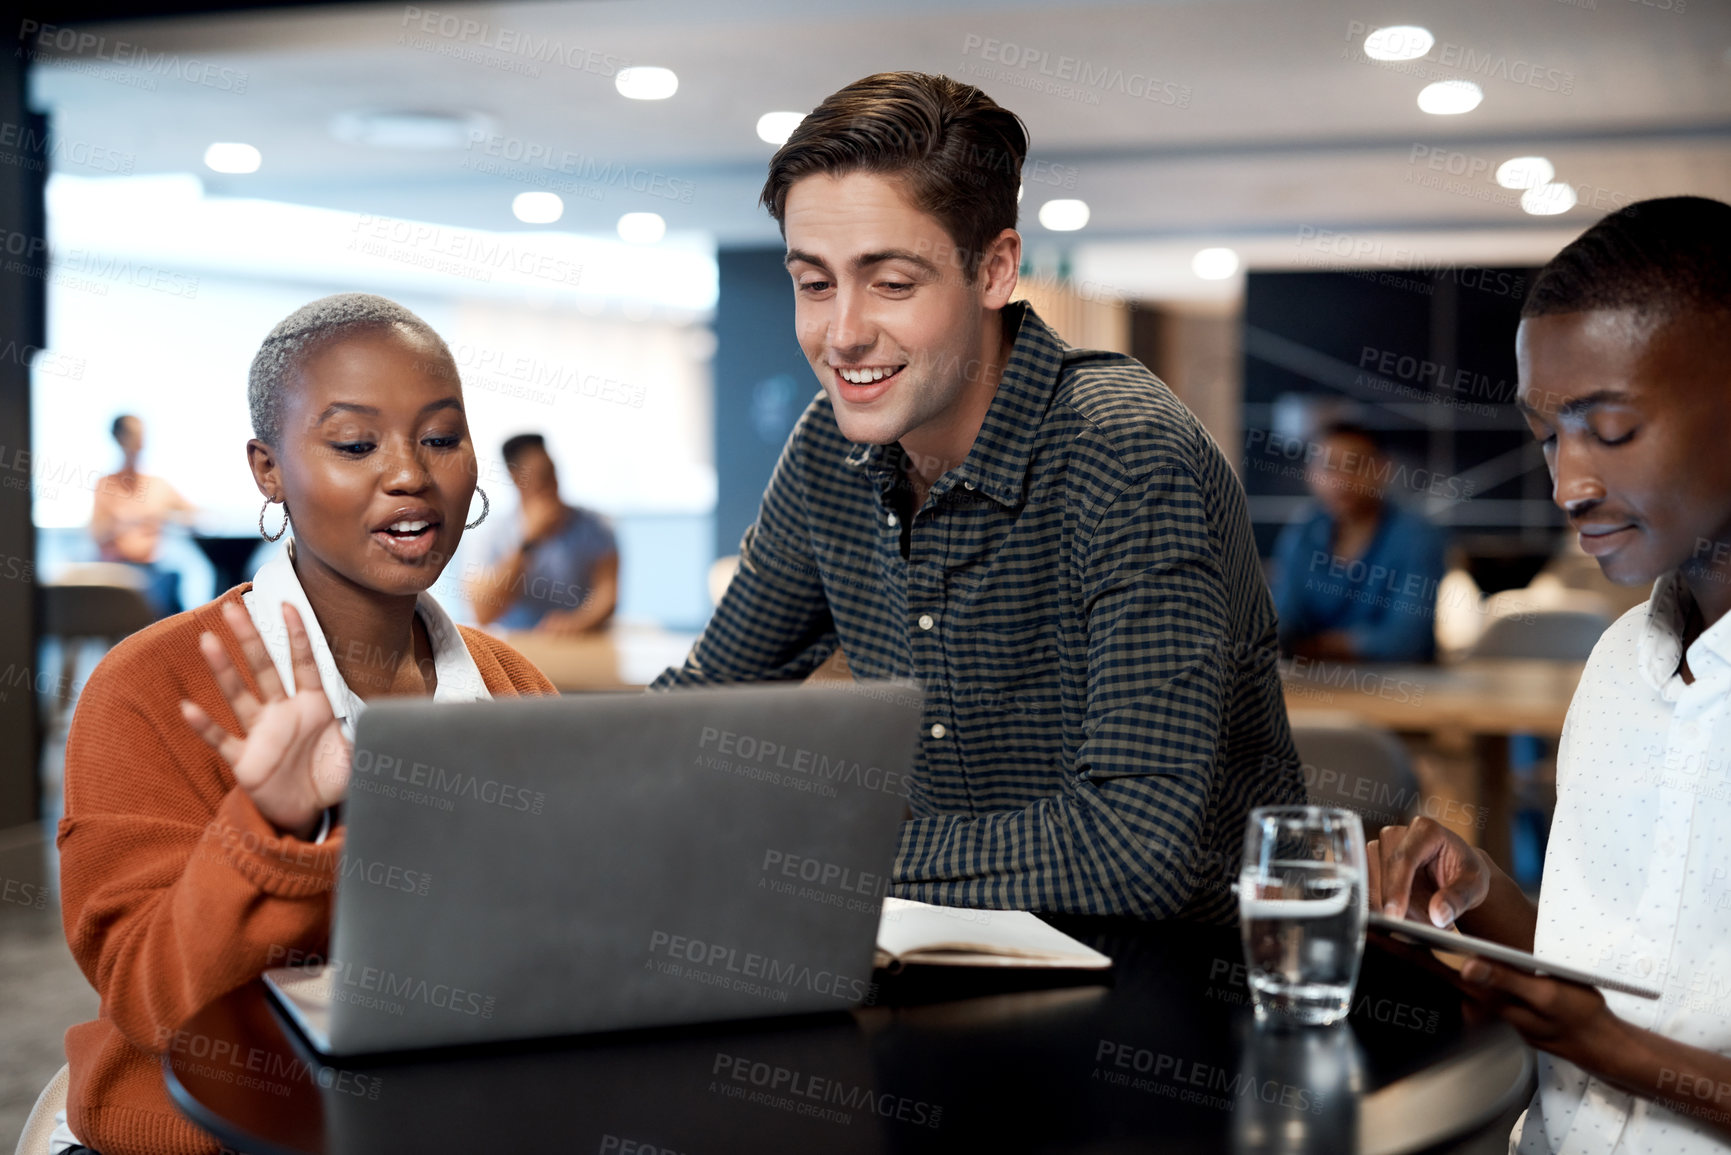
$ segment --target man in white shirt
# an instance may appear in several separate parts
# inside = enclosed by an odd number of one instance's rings
[[[1542,1055],[1539,1091],[1510,1139],[1519,1154],[1724,1151],[1731,1140],[1731,613],[1731,206],[1700,197],[1638,202],[1604,219],[1561,252],[1536,279],[1517,338],[1520,408],[1543,447],[1557,502],[1607,576],[1620,584],[1652,583],[1652,596],[1605,632],[1587,664],[1559,745],[1557,807],[1537,909],[1487,856],[1428,819],[1385,831],[1371,854],[1371,899],[1395,916],[1412,912],[1561,961],[1634,978],[1664,992],[1655,1002],[1519,972],[1477,959],[1461,970],[1462,987],[1501,1013]]]

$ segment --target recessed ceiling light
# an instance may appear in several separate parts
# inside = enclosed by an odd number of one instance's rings
[[[1224,247],[1214,247],[1201,250],[1194,255],[1191,268],[1198,277],[1208,280],[1224,280],[1234,275],[1239,267],[1239,257],[1233,249]]]
[[[426,151],[461,148],[473,141],[483,139],[492,129],[491,119],[479,113],[457,113],[376,110],[343,112],[334,117],[330,125],[331,135],[339,141],[383,148]]]
[[[633,66],[620,69],[615,78],[616,89],[621,95],[633,100],[664,100],[674,95],[678,88],[678,78],[671,69],[652,66]]]
[[[1477,84],[1462,80],[1447,80],[1433,83],[1425,87],[1418,96],[1418,105],[1422,111],[1435,115],[1457,115],[1472,111],[1482,102],[1483,92]]]
[[[767,143],[779,146],[785,143],[805,117],[804,113],[785,111],[777,111],[764,114],[757,120],[756,131],[759,138]]]
[[[512,212],[518,220],[528,224],[547,224],[557,222],[563,214],[563,201],[556,193],[541,191],[530,191],[517,194],[512,200]]]
[[[1053,231],[1073,231],[1081,229],[1087,224],[1090,217],[1090,211],[1086,202],[1078,199],[1057,199],[1046,202],[1039,210],[1038,219],[1042,226]]]
[[[616,226],[619,237],[626,242],[636,244],[653,244],[658,242],[664,237],[666,230],[665,220],[658,214],[651,212],[632,212],[621,215]]]
[[[249,144],[234,142],[218,142],[210,145],[205,152],[203,160],[206,166],[219,173],[236,174],[245,174],[257,171],[262,163],[262,156],[257,148]]]
[[[1363,50],[1366,56],[1379,61],[1403,61],[1421,58],[1427,54],[1435,43],[1435,38],[1429,30],[1419,26],[1398,25],[1377,29],[1370,33],[1364,41]]]
[[[1533,189],[1550,182],[1554,175],[1554,167],[1546,157],[1526,156],[1513,158],[1502,163],[1496,171],[1495,178],[1500,187],[1510,189]]]
[[[1522,209],[1531,215],[1556,215],[1567,212],[1577,204],[1576,192],[1568,183],[1553,182],[1529,189],[1521,195],[1520,202]]]

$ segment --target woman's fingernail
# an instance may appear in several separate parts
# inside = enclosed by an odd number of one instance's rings
[[[1441,905],[1440,917],[1432,916],[1436,926],[1440,928],[1445,928],[1453,922],[1456,916],[1456,912],[1453,906],[1445,901]]]
[[[1383,913],[1389,917],[1398,917],[1400,908],[1398,903],[1394,901],[1389,901],[1384,903],[1383,908]]]

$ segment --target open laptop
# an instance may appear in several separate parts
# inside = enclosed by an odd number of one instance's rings
[[[288,958],[265,979],[314,1046],[324,1054],[344,1055],[835,1009],[869,1001],[876,929],[906,805],[921,709],[918,687],[890,682],[730,688],[451,704],[416,701],[372,704],[358,722],[329,960]]]

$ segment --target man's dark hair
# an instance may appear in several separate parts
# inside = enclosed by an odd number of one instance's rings
[[[1523,307],[1522,318],[1570,312],[1633,309],[1644,318],[1663,321],[1685,311],[1731,314],[1731,205],[1703,197],[1681,196],[1635,202],[1605,217],[1559,252],[1540,272]]]
[[[956,246],[967,277],[973,280],[987,244],[1004,230],[1016,228],[1021,167],[1029,145],[1024,122],[975,87],[941,76],[910,71],[871,75],[835,92],[809,113],[772,158],[760,200],[785,233],[785,201],[791,185],[814,173],[840,176],[859,171],[904,179],[914,206],[941,222]]]
[[[502,455],[508,468],[516,466],[526,451],[536,449],[547,452],[543,435],[535,433],[523,433],[511,437],[504,442],[502,449]]]
[[[113,419],[111,426],[111,435],[114,440],[119,441],[126,421],[137,420],[136,416],[131,414],[122,414]]]

